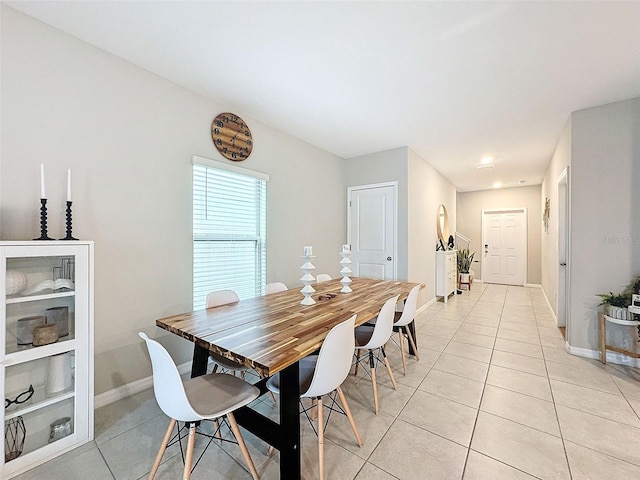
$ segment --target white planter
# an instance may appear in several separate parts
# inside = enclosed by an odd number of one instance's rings
[[[463,283],[469,283],[470,279],[470,274],[468,273],[460,273],[460,282]]]

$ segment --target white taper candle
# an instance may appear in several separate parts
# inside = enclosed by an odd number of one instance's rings
[[[69,167],[68,171],[67,182],[67,201],[70,202],[72,201],[71,192],[71,170]]]
[[[45,197],[46,199],[45,188],[44,169],[44,165],[42,164],[41,165],[40,191],[40,198],[44,199]]]

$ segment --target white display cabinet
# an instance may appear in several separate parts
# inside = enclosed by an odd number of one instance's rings
[[[11,478],[93,439],[94,417],[93,412],[94,376],[93,357],[93,242],[81,241],[4,241],[0,243],[0,294],[2,301],[0,317],[0,386],[5,402],[2,417],[5,432],[0,461],[0,478]],[[51,344],[52,336],[37,336],[43,344],[34,347],[32,325],[43,323],[41,318],[35,318],[32,323],[24,319],[49,315],[44,325],[57,325],[53,329],[60,338]],[[54,323],[52,309],[62,313],[63,323]]]
[[[457,250],[449,250],[445,251],[436,251],[436,296],[442,296],[444,303],[447,303],[448,297],[456,292],[457,286]]]

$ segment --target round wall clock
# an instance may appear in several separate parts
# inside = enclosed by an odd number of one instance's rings
[[[211,130],[211,134],[214,144],[220,153],[226,158],[233,161],[241,161],[249,157],[252,150],[253,144],[251,132],[246,123],[238,116],[234,114],[226,112],[218,115],[212,123]]]

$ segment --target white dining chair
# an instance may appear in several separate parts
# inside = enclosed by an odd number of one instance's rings
[[[287,286],[284,283],[280,282],[272,282],[274,283],[270,283],[265,286],[265,294],[269,294],[276,293],[288,290]]]
[[[410,292],[404,304],[404,308],[402,312],[398,312],[394,315],[397,319],[393,324],[393,331],[398,333],[398,346],[400,347],[403,366],[403,372],[406,377],[406,361],[404,347],[404,335],[406,335],[416,358],[419,362],[419,356],[417,347],[408,325],[414,320],[417,308],[418,295],[421,287],[421,285],[416,285]],[[403,334],[403,328],[406,333]]]
[[[316,276],[316,283],[319,283],[327,281],[332,280],[332,278],[330,275],[322,273],[321,273]]]
[[[369,373],[371,377],[374,397],[375,413],[379,413],[379,405],[376,376],[376,367],[379,361],[379,354],[381,354],[394,388],[397,389],[397,385],[383,346],[388,342],[393,332],[393,326],[395,306],[400,295],[396,295],[385,302],[382,307],[377,317],[376,323],[372,326],[366,325],[362,325],[355,328],[355,350],[356,348],[355,372],[357,375],[359,363],[365,365],[365,362],[360,355],[360,350],[367,350],[366,357],[367,357],[369,366]]]
[[[310,398],[314,401],[311,408],[316,412],[317,423],[316,432],[318,436],[318,450],[320,479],[324,480],[324,431],[325,427],[323,410],[325,406],[322,397],[329,394],[331,403],[327,402],[326,408],[332,411],[337,411],[346,415],[353,431],[357,442],[361,448],[363,443],[343,392],[341,386],[348,375],[351,367],[352,352],[355,346],[354,329],[356,314],[347,320],[333,327],[324,339],[319,354],[307,356],[299,362],[300,398]],[[280,393],[279,374],[268,379],[267,388],[275,393]],[[336,392],[339,397],[342,408],[336,400]],[[306,414],[309,409],[303,410]]]
[[[189,480],[192,472],[193,457],[196,434],[207,435],[196,431],[197,423],[203,420],[218,420],[226,417],[254,480],[259,478],[258,474],[232,412],[238,408],[247,405],[259,396],[259,389],[239,378],[226,374],[214,373],[193,378],[183,382],[173,360],[162,345],[140,332],[139,336],[145,341],[152,362],[154,392],[159,407],[171,419],[148,478],[154,480],[167,446],[184,438],[181,433],[188,425],[188,439],[184,463],[183,480]],[[177,422],[185,422],[183,429],[178,426],[178,434],[172,435]],[[199,458],[206,453],[204,449]]]

